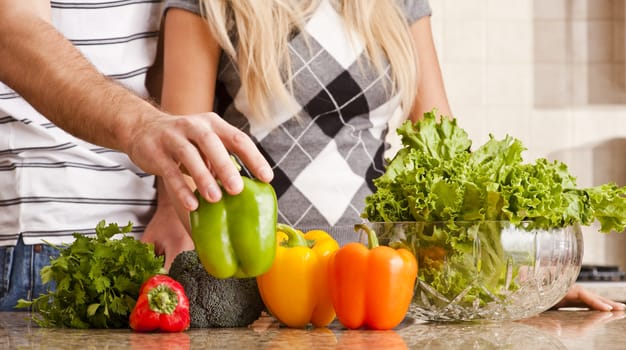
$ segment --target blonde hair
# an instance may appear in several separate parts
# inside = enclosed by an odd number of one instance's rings
[[[301,30],[309,16],[314,12],[321,0],[199,0],[203,15],[212,33],[226,54],[236,63],[241,79],[241,87],[246,94],[249,102],[264,117],[268,117],[270,99],[278,97],[285,97],[288,92],[284,82],[290,82],[292,75],[288,44],[291,35],[297,30]],[[335,0],[334,4],[349,29],[359,36],[364,43],[367,56],[380,74],[384,74],[384,56],[391,66],[392,94],[399,93],[405,116],[410,112],[417,89],[417,70],[416,57],[407,23],[395,0]]]

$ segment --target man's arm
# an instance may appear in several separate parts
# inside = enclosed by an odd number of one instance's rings
[[[194,210],[198,203],[186,183],[180,168],[184,168],[193,179],[203,197],[210,201],[217,201],[221,195],[216,179],[220,180],[227,192],[235,194],[241,190],[243,183],[236,169],[225,152],[235,153],[260,180],[270,181],[272,177],[271,168],[249,138],[244,133],[229,125],[214,114],[197,114],[189,116],[174,116],[164,113],[125,88],[105,77],[66,39],[47,21],[43,4],[48,1],[0,0],[0,50],[2,57],[0,68],[0,80],[20,94],[35,108],[58,126],[70,133],[89,142],[125,152],[144,171],[161,176],[183,206],[189,210]],[[218,139],[223,148],[215,148]]]
[[[35,108],[58,126],[76,136],[93,143],[124,151],[128,151],[128,143],[131,139],[132,123],[142,122],[143,118],[154,118],[159,116],[160,112],[148,103],[118,84],[111,81],[98,72],[69,41],[64,38],[49,22],[45,16],[45,1],[24,1],[0,0],[0,52],[2,52],[2,63],[0,67],[0,80],[18,92]],[[124,118],[131,114],[134,118]]]

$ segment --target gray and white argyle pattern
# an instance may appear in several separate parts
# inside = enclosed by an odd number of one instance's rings
[[[365,58],[363,47],[357,39],[348,39],[348,33],[339,15],[327,1],[323,1],[302,32],[294,36],[290,43],[293,93],[288,103],[278,100],[272,110],[272,122],[254,122],[255,111],[247,103],[246,95],[240,90],[240,81],[236,67],[226,56],[222,57],[218,79],[218,112],[229,122],[250,134],[273,167],[275,177],[272,183],[278,196],[279,220],[305,230],[316,228],[327,230],[342,243],[357,238],[353,228],[354,224],[364,221],[360,217],[367,196],[373,191],[372,180],[384,173],[383,158],[389,118],[401,112],[398,98],[390,96],[391,88],[387,62],[385,75],[379,75]]]

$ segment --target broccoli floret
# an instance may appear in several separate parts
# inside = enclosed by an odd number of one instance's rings
[[[244,327],[258,319],[265,307],[259,292],[255,278],[238,278],[218,279],[207,273],[201,264],[196,252],[192,250],[180,253],[173,262],[168,274],[183,285],[190,304],[191,328],[200,328]]]

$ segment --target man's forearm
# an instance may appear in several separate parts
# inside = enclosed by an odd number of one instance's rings
[[[0,52],[2,52],[2,64],[0,64],[0,80],[20,94],[36,109],[59,127],[76,136],[99,145],[125,151],[132,136],[133,125],[158,117],[162,114],[148,102],[135,95],[125,88],[105,77],[66,39],[51,25],[42,18],[25,11],[15,11],[10,15],[0,15]]]

